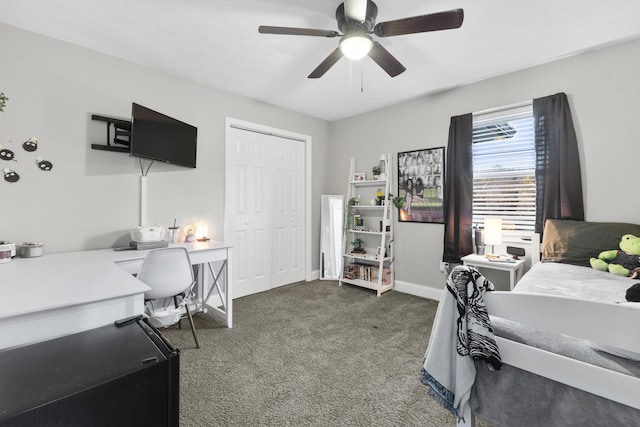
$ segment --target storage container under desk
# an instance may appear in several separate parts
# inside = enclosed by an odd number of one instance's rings
[[[0,351],[0,427],[27,426],[177,426],[179,421],[179,350],[175,349],[144,321],[139,320],[120,327],[111,325],[47,341]]]

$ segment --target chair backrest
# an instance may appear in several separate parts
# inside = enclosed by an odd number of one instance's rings
[[[151,290],[145,293],[145,299],[155,299],[171,297],[188,290],[194,285],[194,275],[188,252],[184,247],[172,247],[153,250],[148,253],[138,271],[137,278],[152,288]]]

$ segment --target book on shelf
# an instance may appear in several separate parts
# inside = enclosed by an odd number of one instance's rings
[[[380,276],[380,269],[378,266],[355,263],[351,263],[344,266],[344,278],[350,280],[361,280],[378,283]],[[382,284],[387,284],[391,283],[391,271],[389,267],[384,267],[382,274]]]

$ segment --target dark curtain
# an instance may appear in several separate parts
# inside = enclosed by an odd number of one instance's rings
[[[444,247],[443,262],[460,263],[460,257],[473,253],[472,232],[473,173],[472,143],[473,133],[473,126],[472,113],[451,117],[449,136],[446,156],[444,206]]]
[[[580,163],[579,159],[577,141],[567,96],[563,92],[553,95],[533,100],[533,111],[535,131],[536,159],[536,215],[535,232],[542,233],[544,224],[547,218],[559,219],[584,220],[584,213]]]

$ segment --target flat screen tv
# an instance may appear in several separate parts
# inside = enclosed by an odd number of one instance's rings
[[[196,168],[197,128],[193,126],[140,105],[133,102],[132,107],[132,119],[130,141],[130,156],[164,162],[192,168]]]

